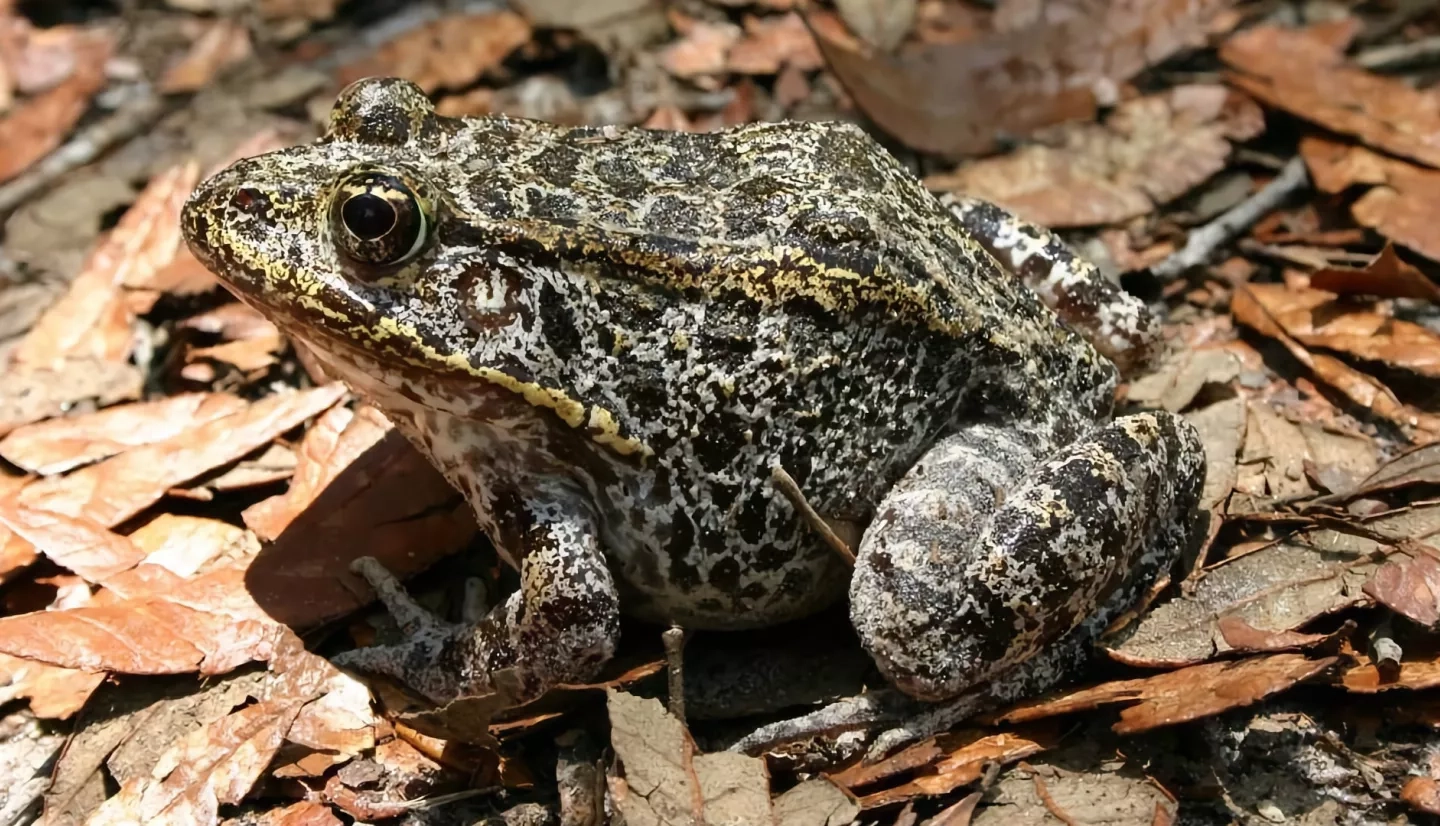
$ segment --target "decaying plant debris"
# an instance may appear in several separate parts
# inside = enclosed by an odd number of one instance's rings
[[[1440,12],[1430,3],[1025,0],[646,0],[372,3],[331,0],[146,0],[124,4],[0,0],[0,666],[6,688],[0,760],[0,823],[102,824],[553,823],[918,824],[1426,824],[1440,811],[1440,334]],[[375,410],[355,401],[260,316],[234,301],[180,244],[177,210],[199,178],[233,160],[313,138],[338,89],[374,73],[416,80],[448,115],[503,113],[563,122],[706,130],[758,120],[836,118],[862,122],[936,191],[983,196],[1050,227],[1166,313],[1167,361],[1125,388],[1125,404],[1182,412],[1202,431],[1208,456],[1206,541],[1179,576],[1109,632],[1087,681],[985,716],[867,764],[864,745],[893,718],[892,698],[835,613],[756,635],[692,635],[685,639],[636,624],[602,677],[511,709],[497,696],[428,709],[390,685],[338,671],[324,657],[391,632],[347,569],[352,558],[373,555],[451,617],[472,590],[510,586],[460,498]],[[757,755],[728,750],[762,726],[843,700],[854,714],[825,737],[778,739]]]

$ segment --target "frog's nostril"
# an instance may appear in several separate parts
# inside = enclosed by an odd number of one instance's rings
[[[261,191],[255,188],[242,186],[236,189],[231,198],[231,204],[239,211],[249,214],[255,214],[263,211],[268,205],[268,200]]]

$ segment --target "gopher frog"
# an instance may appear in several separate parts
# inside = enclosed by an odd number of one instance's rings
[[[375,405],[464,493],[500,555],[520,572],[520,587],[474,626],[446,626],[420,612],[377,564],[362,569],[411,634],[405,645],[362,649],[349,663],[396,676],[437,701],[491,689],[491,672],[511,668],[521,700],[592,675],[615,649],[621,612],[696,629],[740,629],[811,615],[849,591],[851,619],[886,678],[915,699],[940,700],[978,689],[1029,691],[1059,678],[1078,650],[1168,568],[1183,547],[1203,476],[1200,443],[1188,423],[1162,411],[1111,419],[1118,366],[1144,363],[1159,341],[1155,320],[1052,236],[982,202],[937,199],[861,129],[844,123],[769,123],[699,135],[617,127],[565,128],[511,117],[442,118],[410,82],[367,78],[342,91],[320,141],[240,161],[201,184],[183,210],[184,235],[197,257],[356,392]],[[804,504],[856,547],[854,566],[800,516]],[[777,467],[796,481],[804,499],[777,490]]]

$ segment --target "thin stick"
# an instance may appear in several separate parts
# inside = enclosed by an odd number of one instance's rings
[[[43,190],[61,176],[93,160],[112,147],[147,129],[168,110],[161,97],[151,91],[145,91],[124,103],[109,116],[91,125],[69,141],[32,165],[29,169],[0,188],[0,213],[6,213],[16,208],[31,196]]]
[[[1289,195],[1307,185],[1308,175],[1303,159],[1297,155],[1287,163],[1279,175],[1263,188],[1210,223],[1190,233],[1185,246],[1154,266],[1151,271],[1158,280],[1167,281],[1174,279],[1191,268],[1205,263],[1220,246],[1236,237],[1239,233],[1279,206]]]
[[[777,465],[772,470],[772,482],[781,493],[785,496],[807,524],[835,551],[851,566],[855,565],[856,557],[851,548],[811,506],[796,482],[783,468]]]
[[[684,630],[676,625],[661,633],[666,658],[668,683],[668,709],[683,725],[686,721],[683,669],[683,650],[686,636]]]

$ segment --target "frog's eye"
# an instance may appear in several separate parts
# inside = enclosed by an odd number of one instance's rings
[[[430,228],[425,209],[412,189],[395,176],[381,173],[367,173],[344,183],[338,190],[332,206],[332,220],[338,245],[344,254],[358,263],[386,267],[402,263],[414,257],[424,247]]]

